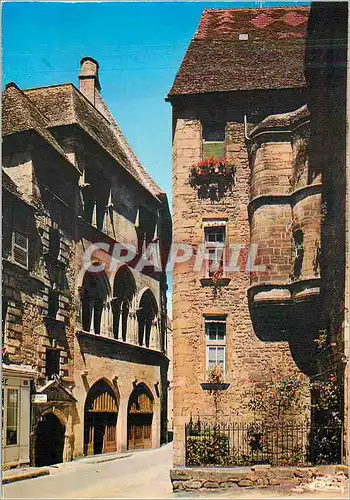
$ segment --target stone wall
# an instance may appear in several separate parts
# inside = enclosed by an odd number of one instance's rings
[[[195,490],[208,491],[229,490],[237,493],[241,490],[247,488],[287,487],[291,487],[311,482],[314,478],[329,475],[339,475],[339,480],[342,481],[344,477],[348,477],[348,468],[343,466],[294,467],[277,467],[255,466],[256,467],[218,468],[174,468],[170,470],[170,475],[174,492]]]
[[[224,221],[226,232],[226,244],[242,245],[237,271],[227,273],[225,285],[214,293],[211,281],[203,281],[205,270],[194,271],[194,259],[175,265],[173,281],[174,377],[174,465],[184,465],[184,425],[190,417],[213,418],[215,411],[212,396],[200,386],[206,379],[206,364],[205,315],[226,315],[226,365],[225,382],[231,385],[220,397],[220,418],[241,421],[250,418],[245,393],[257,383],[264,381],[276,381],[281,377],[300,373],[302,364],[295,364],[293,346],[288,332],[289,324],[282,321],[284,303],[279,307],[269,303],[259,320],[251,316],[249,295],[252,275],[246,269],[247,247],[251,241],[258,243],[264,263],[257,259],[255,264],[266,264],[267,271],[255,276],[252,281],[290,284],[291,258],[291,223],[294,204],[290,202],[290,178],[293,173],[293,148],[291,143],[267,140],[260,153],[252,158],[245,139],[244,112],[248,114],[248,131],[257,126],[253,119],[249,124],[250,111],[258,108],[264,118],[263,103],[258,99],[253,105],[254,95],[250,95],[251,100],[233,96],[201,97],[173,102],[173,243],[192,245],[196,253],[199,245],[204,243],[204,228],[208,219]],[[218,201],[198,197],[198,192],[189,185],[189,175],[192,165],[201,160],[202,123],[209,120],[226,123],[226,158],[231,159],[236,167],[236,181],[233,189]],[[255,211],[250,224],[248,207],[251,199],[269,195],[287,197],[289,201],[265,202]],[[274,103],[274,110],[270,107],[274,100],[272,95],[268,105],[268,111],[285,112],[280,101]],[[275,325],[276,335],[271,336],[269,318],[280,316]],[[311,201],[305,211],[312,211],[314,207]],[[292,110],[297,108],[299,101],[295,99]],[[263,327],[264,333],[258,331],[259,325]],[[255,184],[251,193],[251,179]]]
[[[152,446],[156,447],[166,440],[167,428],[167,374],[168,360],[165,355],[166,281],[165,273],[161,271],[155,273],[130,269],[136,288],[128,319],[127,337],[124,342],[115,340],[113,334],[113,317],[110,305],[118,268],[113,271],[106,269],[109,293],[102,316],[100,336],[84,332],[95,347],[89,350],[79,336],[82,329],[80,289],[84,278],[83,254],[93,243],[109,243],[111,254],[114,242],[134,244],[137,248],[137,226],[138,210],[141,205],[151,213],[159,224],[159,231],[164,232],[170,219],[165,194],[159,200],[128,174],[80,130],[62,127],[53,132],[70,159],[84,174],[79,178],[79,171],[46,146],[34,142],[30,151],[19,153],[23,145],[19,136],[6,143],[4,150],[4,168],[18,186],[19,196],[5,192],[6,202],[4,241],[4,265],[3,296],[9,299],[5,342],[8,362],[27,364],[36,368],[38,372],[32,392],[44,390],[51,383],[46,372],[46,348],[54,348],[60,351],[58,386],[54,390],[64,387],[66,400],[34,404],[32,425],[31,462],[35,463],[35,434],[38,421],[46,413],[54,413],[65,428],[63,461],[83,454],[84,436],[84,407],[88,391],[97,380],[104,380],[120,394],[116,441],[118,450],[127,448],[128,410],[129,398],[135,384],[145,384],[153,398]],[[109,185],[112,193],[106,192],[104,219],[100,229],[96,227],[96,207],[90,222],[85,220],[82,191],[81,187],[87,162],[90,168],[103,173],[106,183],[93,186],[97,193]],[[11,257],[13,223],[24,211],[28,212],[29,258],[28,270],[13,263]],[[147,290],[151,290],[158,308],[151,334],[150,347],[138,346],[138,328],[137,315],[142,295]],[[54,258],[49,251],[49,234],[54,229],[58,231],[60,243],[60,254]],[[58,309],[55,318],[48,317],[49,290],[59,291]],[[110,254],[97,251],[93,259],[108,262]],[[166,246],[170,240],[170,235],[166,233],[160,244]]]

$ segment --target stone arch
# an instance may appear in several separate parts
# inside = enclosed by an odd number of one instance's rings
[[[112,384],[104,378],[100,378],[91,386],[86,396],[84,407],[84,454],[90,455],[111,452],[117,450],[116,434],[116,430],[119,402],[116,392]]]
[[[127,339],[128,319],[130,311],[136,292],[136,285],[135,280],[131,271],[127,265],[124,265],[119,268],[114,277],[113,284],[112,313],[113,311],[113,334],[116,339],[121,338],[124,342]]]
[[[143,449],[152,447],[152,425],[154,409],[154,398],[152,392],[145,383],[139,383],[133,390],[130,395],[128,403],[128,418],[127,422],[128,444],[128,449]]]
[[[63,462],[65,454],[65,448],[67,445],[66,435],[67,423],[67,418],[65,414],[57,408],[54,407],[45,409],[39,416],[34,430],[35,440],[35,466],[45,466]]]
[[[96,272],[93,272],[93,266],[91,266],[90,269],[85,272],[80,290],[80,295],[82,307],[82,326],[84,331],[90,331],[92,320],[93,322],[93,330],[95,334],[100,334],[101,328],[102,313],[108,306],[108,299],[111,294],[111,287],[107,276],[104,270]],[[99,263],[95,262],[93,265],[95,265]]]
[[[138,328],[138,341],[139,345],[146,345],[148,348],[150,343],[151,330],[152,326],[156,320],[158,312],[158,305],[154,295],[152,291],[147,287],[140,296],[139,294],[139,299],[137,312]]]
[[[119,407],[120,401],[120,393],[117,386],[111,381],[107,378],[103,376],[102,377],[98,377],[89,383],[89,388],[87,394],[89,393],[92,387],[99,383],[103,383],[107,385],[110,389],[114,395],[116,399],[118,407]]]

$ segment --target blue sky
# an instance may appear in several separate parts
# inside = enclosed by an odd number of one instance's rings
[[[195,32],[203,8],[238,7],[257,7],[261,2],[143,2],[68,3],[58,2],[11,2],[3,3],[2,16],[3,38],[3,85],[14,80],[20,88],[25,88],[70,82],[77,84],[80,57],[90,55],[100,62],[100,79],[102,87],[102,94],[131,145],[142,162],[155,180],[168,194],[171,200],[171,105],[164,100],[170,88],[190,40]],[[308,2],[263,2],[263,6],[277,6],[283,4],[304,4]]]

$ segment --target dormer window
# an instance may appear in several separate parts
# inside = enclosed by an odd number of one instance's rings
[[[225,123],[208,124],[204,123],[202,127],[202,137],[203,141],[202,146],[202,160],[208,159],[213,156],[218,159],[225,157]]]

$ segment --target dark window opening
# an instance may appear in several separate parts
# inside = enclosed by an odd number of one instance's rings
[[[59,229],[54,226],[51,226],[49,232],[49,254],[55,258],[59,258],[60,248],[60,244],[61,238]]]
[[[205,228],[205,242],[215,242],[224,243],[225,239],[225,227],[221,226],[217,227],[211,227]]]
[[[225,156],[225,123],[219,123],[217,124],[203,124],[202,130],[203,146],[203,160],[207,159],[213,156],[218,159]]]
[[[303,240],[304,238],[302,230],[298,230],[293,233],[293,279],[297,279],[301,276],[302,270],[303,261],[304,253]]]
[[[85,183],[81,186],[83,201],[84,213],[84,217],[87,222],[91,224],[95,224],[98,229],[102,231],[104,228],[104,223],[105,217],[108,211],[108,207],[111,201],[111,186],[109,181],[105,177],[101,170],[88,168],[85,175]]]
[[[150,344],[151,330],[156,321],[156,316],[158,312],[158,307],[155,298],[153,294],[150,290],[146,290],[142,296],[137,314],[138,324],[138,341],[139,345],[146,345],[148,348]]]
[[[55,290],[49,290],[48,297],[48,311],[47,315],[50,317],[55,319],[59,309],[59,294],[60,293]]]
[[[143,250],[143,245],[149,245],[153,241],[156,236],[157,230],[157,215],[149,210],[145,207],[140,207],[137,215],[135,223],[135,227],[137,232],[138,240],[138,253],[141,254]]]
[[[125,266],[120,269],[116,275],[114,283],[112,307],[113,315],[113,333],[115,338],[118,339],[121,332],[121,337],[123,341],[127,341],[127,328],[129,313],[136,290],[134,279],[129,269]]]
[[[60,351],[57,349],[46,348],[46,361],[45,368],[46,376],[48,379],[52,379],[54,375],[60,376],[59,375],[60,367],[59,369],[60,361]]]
[[[90,332],[92,319],[93,319],[93,329],[95,334],[100,334],[103,309],[107,306],[107,299],[109,295],[109,285],[107,277],[104,273],[92,273],[86,272],[84,278],[83,285],[81,291],[82,313],[82,325],[84,331]]]

